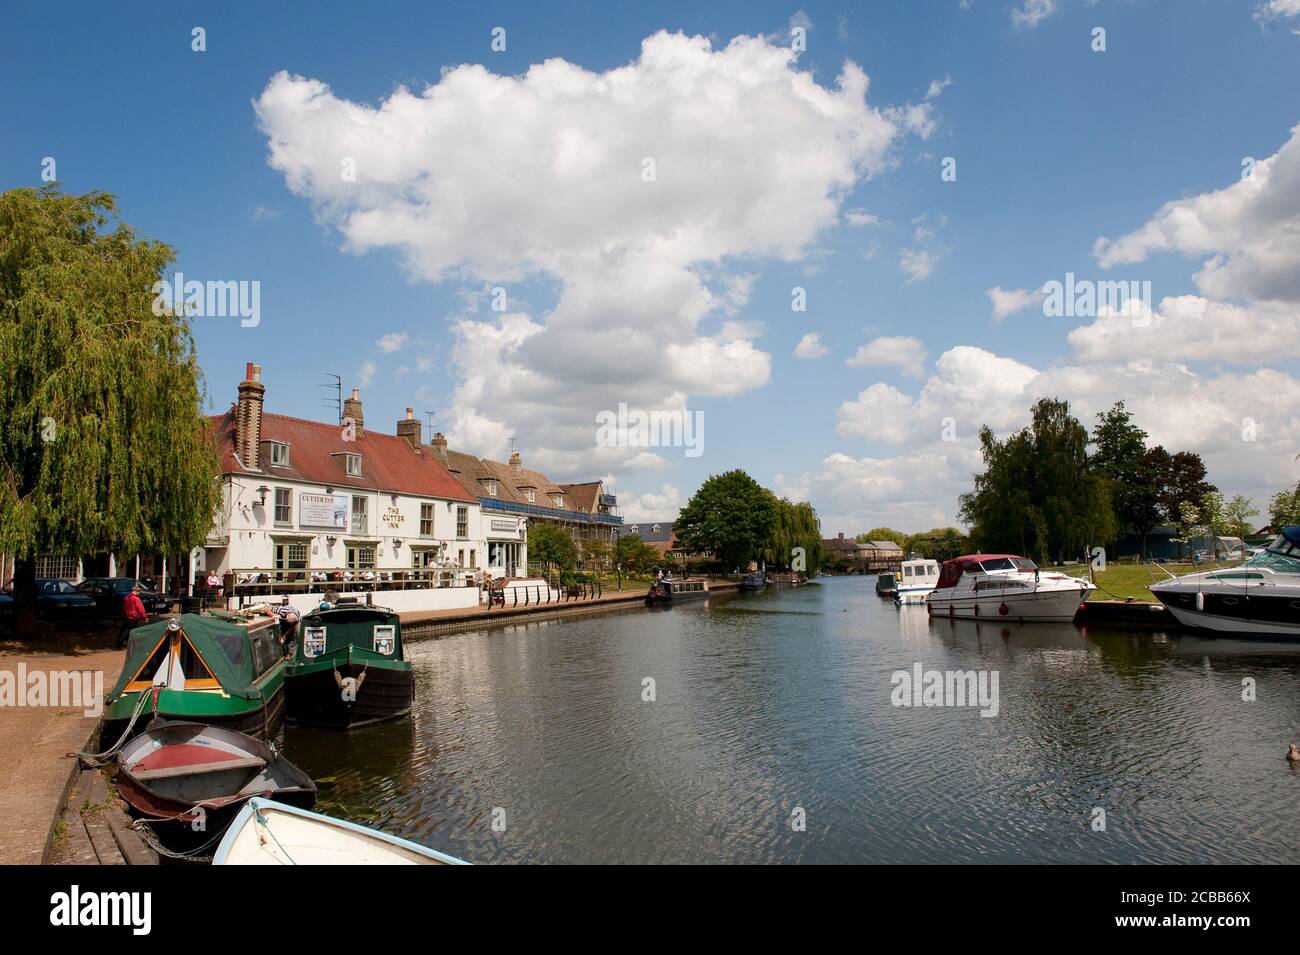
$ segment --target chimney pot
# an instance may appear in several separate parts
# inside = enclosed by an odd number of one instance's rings
[[[260,382],[260,366],[250,362],[246,364],[246,379],[239,384],[236,411],[235,449],[241,461],[249,470],[258,470],[260,466],[260,448],[262,437],[262,419],[265,387]]]

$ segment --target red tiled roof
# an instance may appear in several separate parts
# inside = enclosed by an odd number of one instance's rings
[[[288,467],[272,467],[264,444],[259,469],[254,471],[239,461],[235,451],[235,409],[233,405],[226,414],[208,418],[216,434],[222,474],[254,474],[329,486],[379,490],[385,492],[476,503],[478,499],[470,495],[428,448],[418,454],[406,438],[367,430],[354,441],[344,443],[340,426],[264,412],[262,419],[262,440],[284,442],[290,446]],[[362,474],[357,478],[346,474],[344,453],[359,453],[362,457]]]

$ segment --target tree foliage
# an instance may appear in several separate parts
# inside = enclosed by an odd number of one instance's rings
[[[183,553],[201,542],[210,530],[218,498],[218,460],[201,409],[202,386],[188,323],[179,315],[154,313],[152,288],[175,257],[168,245],[137,237],[133,228],[117,219],[114,197],[100,192],[73,197],[53,186],[37,189],[21,188],[0,195],[0,469],[0,550],[15,554],[19,628],[32,620],[34,559],[40,553],[83,555],[106,551],[123,555]]]
[[[1068,402],[1043,398],[1033,408],[1031,425],[1000,441],[987,426],[980,431],[981,446],[986,470],[975,478],[975,490],[960,497],[961,518],[972,526],[971,540],[980,550],[1007,550],[1043,559],[1079,555],[1092,545],[1112,541],[1119,535],[1108,480],[1089,468],[1087,430],[1069,414]]]
[[[796,548],[802,548],[804,561],[801,570],[813,575],[820,568],[823,558],[822,530],[815,509],[807,502],[793,503],[786,498],[774,499],[775,514],[772,529],[763,544],[761,554],[768,565],[781,568],[791,568]]]
[[[636,573],[648,571],[661,562],[661,555],[654,547],[643,541],[636,535],[629,535],[618,538],[614,552],[615,559],[625,571]]]
[[[570,533],[560,525],[549,523],[529,524],[527,545],[529,560],[564,570],[572,569],[576,565],[578,557],[578,549]]]
[[[726,568],[741,566],[759,557],[775,526],[777,508],[775,497],[742,470],[733,470],[707,479],[695,493],[674,522],[675,537],[688,552],[700,553],[708,551]]]
[[[906,553],[916,553],[925,558],[941,561],[949,560],[970,552],[970,543],[966,534],[954,527],[937,528],[907,537],[906,542],[899,541],[900,545],[907,547]]]

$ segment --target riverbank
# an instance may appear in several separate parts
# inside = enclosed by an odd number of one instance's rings
[[[87,706],[54,706],[48,695],[40,705],[6,706],[0,725],[0,749],[6,756],[5,772],[0,780],[0,804],[6,807],[6,825],[0,829],[0,864],[32,864],[41,863],[54,830],[56,817],[63,807],[65,792],[76,760],[72,755],[83,748],[100,721],[98,713],[87,715]],[[51,674],[102,673],[102,694],[117,678],[122,662],[123,652],[111,648],[108,641],[67,635],[51,637],[31,646],[14,641],[0,642],[0,668],[20,693],[28,690],[17,681],[22,673],[29,683],[39,673],[48,685]]]
[[[434,611],[412,611],[399,614],[404,636],[413,637],[436,635],[483,627],[523,619],[533,620],[580,614],[599,610],[641,604],[645,598],[645,589],[605,592],[597,597],[582,599],[566,599],[556,603],[490,609],[486,604],[475,608]],[[739,581],[710,581],[709,586],[710,593],[733,592],[739,589]]]

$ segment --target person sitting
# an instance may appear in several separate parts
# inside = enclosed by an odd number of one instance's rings
[[[274,614],[279,622],[280,634],[286,656],[291,655],[294,650],[301,614],[289,603],[289,598],[286,594],[282,599],[280,606],[275,609]]]

